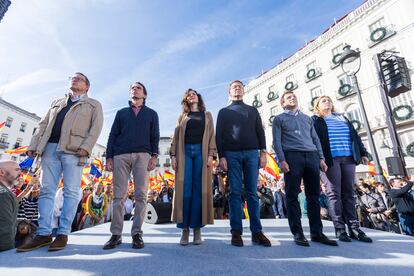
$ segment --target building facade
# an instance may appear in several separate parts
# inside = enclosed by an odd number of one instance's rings
[[[0,131],[0,160],[3,159],[9,160],[22,161],[25,157],[25,155],[12,154],[12,155],[4,153],[5,150],[17,148],[23,146],[27,146],[30,142],[32,136],[36,130],[39,122],[41,118],[35,114],[18,107],[0,97],[0,123],[5,122],[5,126]]]
[[[170,150],[172,139],[171,137],[160,137],[159,148],[159,153],[157,161],[157,165],[155,170],[154,173],[157,173],[158,171],[162,174],[163,174],[165,170],[173,171],[171,167]]]
[[[373,134],[381,165],[386,168],[385,157],[392,156],[391,143],[385,117],[385,111],[381,99],[377,71],[373,57],[384,50],[390,50],[399,52],[399,56],[405,57],[413,80],[414,51],[414,1],[408,0],[367,0],[355,10],[349,13],[320,35],[291,56],[247,84],[245,90],[245,102],[256,107],[261,115],[265,130],[268,150],[272,150],[272,131],[271,126],[274,116],[283,111],[280,105],[280,95],[289,90],[294,91],[298,98],[300,109],[309,115],[313,114],[313,102],[318,96],[327,95],[331,97],[337,110],[344,112],[358,130],[366,147],[370,151],[354,84],[349,76],[343,73],[339,61],[343,48],[347,44],[359,49],[361,53],[361,69],[357,75],[360,89]],[[414,100],[414,94],[412,90],[390,100],[396,114],[397,131],[406,155],[407,168],[410,174],[414,174],[414,153],[409,149],[414,149],[414,116],[413,112]],[[357,171],[362,174],[367,171],[367,166],[358,166]]]

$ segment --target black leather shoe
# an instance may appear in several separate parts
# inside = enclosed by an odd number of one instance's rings
[[[335,230],[336,236],[340,241],[345,242],[350,242],[352,241],[348,235],[344,228],[338,228],[336,229]]]
[[[322,233],[317,234],[319,235],[315,235],[311,236],[311,241],[321,243],[327,245],[334,246],[338,246],[338,243],[334,240],[329,239],[329,238]]]
[[[140,234],[136,234],[131,238],[133,238],[132,247],[132,248],[137,249],[145,248],[144,247],[144,242],[142,238],[142,235]]]
[[[294,242],[298,245],[302,246],[306,246],[306,247],[310,246],[308,241],[304,235],[303,233],[296,233],[294,236]]]
[[[354,229],[349,229],[349,236],[351,239],[355,239],[361,241],[361,242],[372,243],[372,239],[367,236],[363,231],[358,228]]]
[[[257,232],[259,233],[252,234],[252,242],[258,244],[258,245],[262,245],[266,247],[271,247],[271,243],[267,237],[262,233],[264,232]]]
[[[243,239],[242,241],[241,234],[239,232],[235,231],[233,231],[232,234],[231,243],[233,246],[242,247],[243,247],[244,243],[243,245]]]
[[[122,243],[122,240],[121,235],[112,235],[108,242],[106,242],[103,248],[105,250],[109,249],[113,249],[114,248]]]

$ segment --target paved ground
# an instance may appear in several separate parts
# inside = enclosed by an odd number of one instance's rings
[[[245,246],[241,248],[231,246],[228,221],[216,221],[214,225],[203,228],[204,244],[197,246],[191,245],[184,247],[178,245],[180,233],[173,224],[156,225],[144,224],[144,234],[145,248],[140,250],[131,249],[130,222],[125,223],[122,246],[108,252],[101,249],[109,237],[109,223],[74,233],[69,238],[69,245],[65,250],[51,253],[45,248],[26,253],[17,253],[13,250],[0,253],[0,275],[15,276],[52,275],[56,276],[75,275],[230,275],[335,275],[414,275],[414,238],[406,236],[371,230],[365,230],[375,241],[371,244],[365,244],[360,242],[342,243],[336,248],[313,243],[307,249],[293,244],[286,220],[262,220],[265,232],[272,241],[273,246],[269,249],[251,244],[248,222],[244,222],[246,227],[244,236]],[[325,222],[324,232],[332,237],[334,233],[331,222]]]

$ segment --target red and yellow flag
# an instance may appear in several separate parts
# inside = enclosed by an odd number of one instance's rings
[[[5,150],[4,152],[7,154],[21,154],[26,152],[28,148],[28,146],[24,146],[14,149]]]
[[[0,124],[0,132],[5,126],[6,122],[5,121],[1,123]]]
[[[104,168],[102,161],[96,158],[94,158],[93,162],[92,160],[92,165],[95,165],[98,170],[102,173]]]
[[[108,175],[108,176],[102,179],[102,184],[105,185],[111,185],[112,183],[112,175]]]
[[[267,152],[266,153],[266,160],[267,162],[265,167],[264,170],[266,172],[276,179],[278,180],[280,177],[280,173],[279,168],[275,159],[272,155]]]
[[[368,172],[369,172],[371,176],[375,176],[376,175],[375,166],[373,162],[368,162]],[[383,175],[386,177],[390,177],[389,176],[387,172],[384,168],[380,167],[382,168]]]
[[[29,172],[27,173],[25,173],[21,175],[23,180],[25,184],[29,184],[31,180],[32,177]]]
[[[167,170],[165,170],[164,175],[164,180],[167,180],[169,186],[172,187],[174,186],[175,181],[175,177],[174,173],[171,172]]]
[[[160,183],[164,181],[164,180],[160,172],[158,171],[156,176],[157,178],[157,182]]]

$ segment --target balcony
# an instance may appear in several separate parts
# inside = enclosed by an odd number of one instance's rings
[[[279,94],[278,92],[270,91],[267,96],[267,102],[270,102],[275,100],[279,98]]]
[[[331,60],[330,63],[330,68],[333,69],[339,66],[340,65],[339,61],[342,55],[342,53],[338,53],[334,55],[333,55]]]
[[[309,69],[305,76],[305,82],[307,83],[317,78],[322,75],[321,70],[321,68],[312,68],[310,69]]]
[[[367,43],[369,48],[371,48],[385,40],[392,36],[396,34],[395,27],[394,25],[390,24],[390,25],[383,27],[378,28],[372,31],[369,38],[367,38]]]
[[[292,91],[298,88],[298,85],[296,81],[288,81],[285,85],[284,87],[286,91]]]
[[[338,100],[341,100],[348,97],[356,94],[356,90],[352,85],[348,84],[342,84],[335,93]]]

